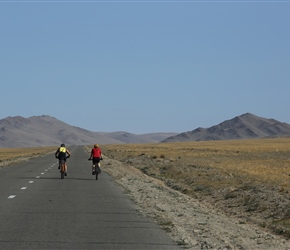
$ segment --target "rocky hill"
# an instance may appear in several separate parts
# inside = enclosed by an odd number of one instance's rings
[[[220,140],[249,139],[262,138],[279,137],[290,136],[290,125],[273,119],[269,119],[256,116],[250,113],[247,113],[229,120],[227,120],[215,126],[208,128],[198,128],[194,130],[187,132],[181,133],[177,135],[169,137],[161,142],[174,142],[197,141]]]
[[[0,120],[0,148],[30,147],[47,146],[59,145],[60,143],[64,143],[68,145],[89,145],[97,143],[102,144],[113,144],[136,143],[156,143],[172,135],[176,135],[173,133],[162,133],[137,135],[126,132],[116,132],[110,133],[94,132],[70,125],[50,116],[44,115],[42,116],[33,116],[28,118],[20,117],[22,116],[9,117]]]
[[[217,140],[250,139],[258,138],[290,136],[290,125],[273,119],[267,119],[247,113],[208,128],[198,128],[189,132],[179,133],[162,133],[134,134],[125,131],[111,132],[94,132],[70,125],[50,116],[45,115],[26,118],[19,116],[5,118],[0,120],[0,148],[31,147],[60,145],[58,144],[63,143],[69,145],[90,145],[95,143],[104,144],[147,143],[170,142],[196,141]]]

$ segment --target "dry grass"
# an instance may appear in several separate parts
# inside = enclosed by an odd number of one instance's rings
[[[4,166],[20,161],[24,158],[32,158],[37,157],[56,150],[56,147],[39,147],[35,148],[0,148],[0,166]]]
[[[114,157],[121,159],[143,155],[157,159],[166,159],[171,162],[175,167],[175,171],[178,171],[178,167],[185,165],[199,167],[208,167],[218,169],[231,175],[243,175],[253,177],[262,182],[267,182],[283,184],[289,183],[290,165],[290,138],[285,139],[274,139],[252,140],[226,141],[194,142],[180,143],[146,144],[106,145],[102,147],[107,151],[114,151]]]
[[[290,208],[289,204],[290,194],[289,176],[290,172],[290,138],[284,138],[275,139],[244,140],[230,141],[219,141],[172,143],[146,144],[102,145],[104,154],[140,169],[145,173],[165,181],[168,185],[205,203],[209,203],[218,209],[231,216],[235,216],[243,219],[243,221],[254,222],[275,232],[290,237]]]

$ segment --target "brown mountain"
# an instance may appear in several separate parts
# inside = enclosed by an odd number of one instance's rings
[[[171,132],[165,133],[154,133],[142,134],[138,135],[122,131],[118,131],[120,132],[103,133],[103,135],[109,136],[109,137],[119,141],[121,141],[124,143],[154,143],[159,142],[171,136],[177,135],[177,133],[169,133]]]
[[[273,119],[269,119],[256,116],[250,113],[248,113],[238,116],[230,120],[227,120],[215,126],[208,128],[198,128],[192,131],[181,133],[177,135],[169,137],[161,142],[174,142],[197,141],[220,140],[248,139],[260,138],[275,137],[279,137],[290,136],[290,125],[286,123],[283,123]]]
[[[137,135],[124,132],[105,133],[89,131],[78,127],[72,126],[53,117],[44,115],[42,116],[35,116],[27,118],[21,117],[22,116],[9,117],[0,120],[0,148],[30,147],[59,145],[60,143],[64,143],[68,145],[90,145],[95,143],[104,144],[112,144],[137,143],[153,143],[158,142],[174,134],[175,133],[162,134],[161,132],[156,140],[156,134]]]

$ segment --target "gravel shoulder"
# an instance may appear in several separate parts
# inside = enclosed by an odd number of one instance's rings
[[[116,181],[128,194],[131,198],[140,208],[141,212],[155,219],[173,239],[186,249],[221,249],[225,250],[230,249],[257,249],[290,250],[290,242],[283,238],[266,231],[254,225],[248,224],[241,220],[229,217],[217,211],[210,206],[206,206],[197,200],[170,188],[162,181],[148,176],[133,166],[116,160],[105,157],[102,163],[102,169],[113,177]]]

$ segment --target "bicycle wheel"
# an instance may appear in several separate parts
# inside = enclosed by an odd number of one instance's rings
[[[98,171],[95,171],[96,180],[98,180],[98,175],[99,175]]]

